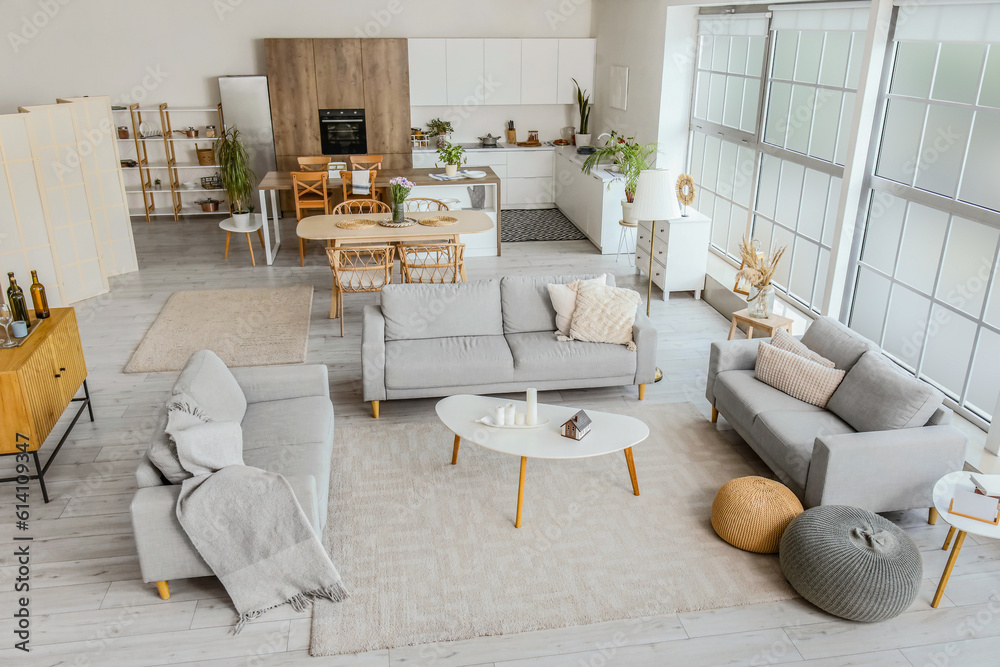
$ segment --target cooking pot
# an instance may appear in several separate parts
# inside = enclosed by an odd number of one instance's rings
[[[195,203],[200,204],[203,212],[214,212],[218,211],[221,200],[217,200],[210,198],[209,199],[196,201]]]
[[[199,135],[199,131],[192,126],[184,129],[176,131],[180,133],[185,135],[190,138],[197,138]]]
[[[490,133],[484,137],[477,137],[481,142],[482,147],[496,147],[498,141],[500,137],[495,137]]]

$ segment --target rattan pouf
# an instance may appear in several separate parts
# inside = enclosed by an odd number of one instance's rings
[[[730,544],[741,549],[757,553],[773,553],[778,552],[782,535],[789,523],[804,510],[801,503],[792,491],[778,482],[761,477],[751,476],[731,480],[721,487],[714,500],[711,513],[712,526],[720,537]]]
[[[922,563],[920,554],[912,539],[893,523],[867,510],[844,506],[819,506],[808,510],[795,519],[785,532],[780,544],[780,562],[783,573],[795,590],[807,600],[829,613],[852,621],[875,622],[893,618],[909,608],[919,591],[922,578]]]

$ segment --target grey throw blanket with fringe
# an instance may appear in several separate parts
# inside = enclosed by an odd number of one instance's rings
[[[209,474],[199,475],[184,481],[176,507],[176,514],[183,528],[197,550],[223,584],[240,617],[234,629],[237,634],[247,622],[260,616],[270,609],[289,602],[296,611],[304,611],[317,597],[339,602],[349,596],[338,572],[316,536],[287,481],[281,475],[242,465],[229,465]]]

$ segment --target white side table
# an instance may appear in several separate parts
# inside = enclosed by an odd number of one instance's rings
[[[250,252],[252,266],[256,266],[250,234],[256,231],[262,247],[265,248],[264,238],[261,230],[262,226],[262,217],[258,214],[251,214],[250,223],[248,228],[237,227],[232,217],[228,217],[219,222],[219,227],[227,232],[225,252],[224,258],[228,259],[229,250],[232,232],[246,234],[247,241]]]
[[[971,491],[975,488],[967,471],[958,471],[944,476],[936,483],[933,492],[934,509],[951,525],[948,535],[942,549],[946,550],[951,543],[953,537],[955,537],[954,545],[948,559],[937,590],[933,598],[931,606],[937,608],[942,597],[967,533],[1000,540],[1000,527],[980,521],[949,513],[949,507],[956,490]]]

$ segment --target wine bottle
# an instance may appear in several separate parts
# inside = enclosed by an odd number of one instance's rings
[[[37,319],[44,319],[50,316],[45,289],[43,285],[39,282],[36,270],[31,270],[31,274],[33,282],[30,287],[30,291],[34,310]]]
[[[8,301],[13,315],[16,321],[22,319],[30,329],[30,319],[29,319],[23,292],[16,282],[13,272],[9,272],[8,276],[10,284],[7,290]]]

